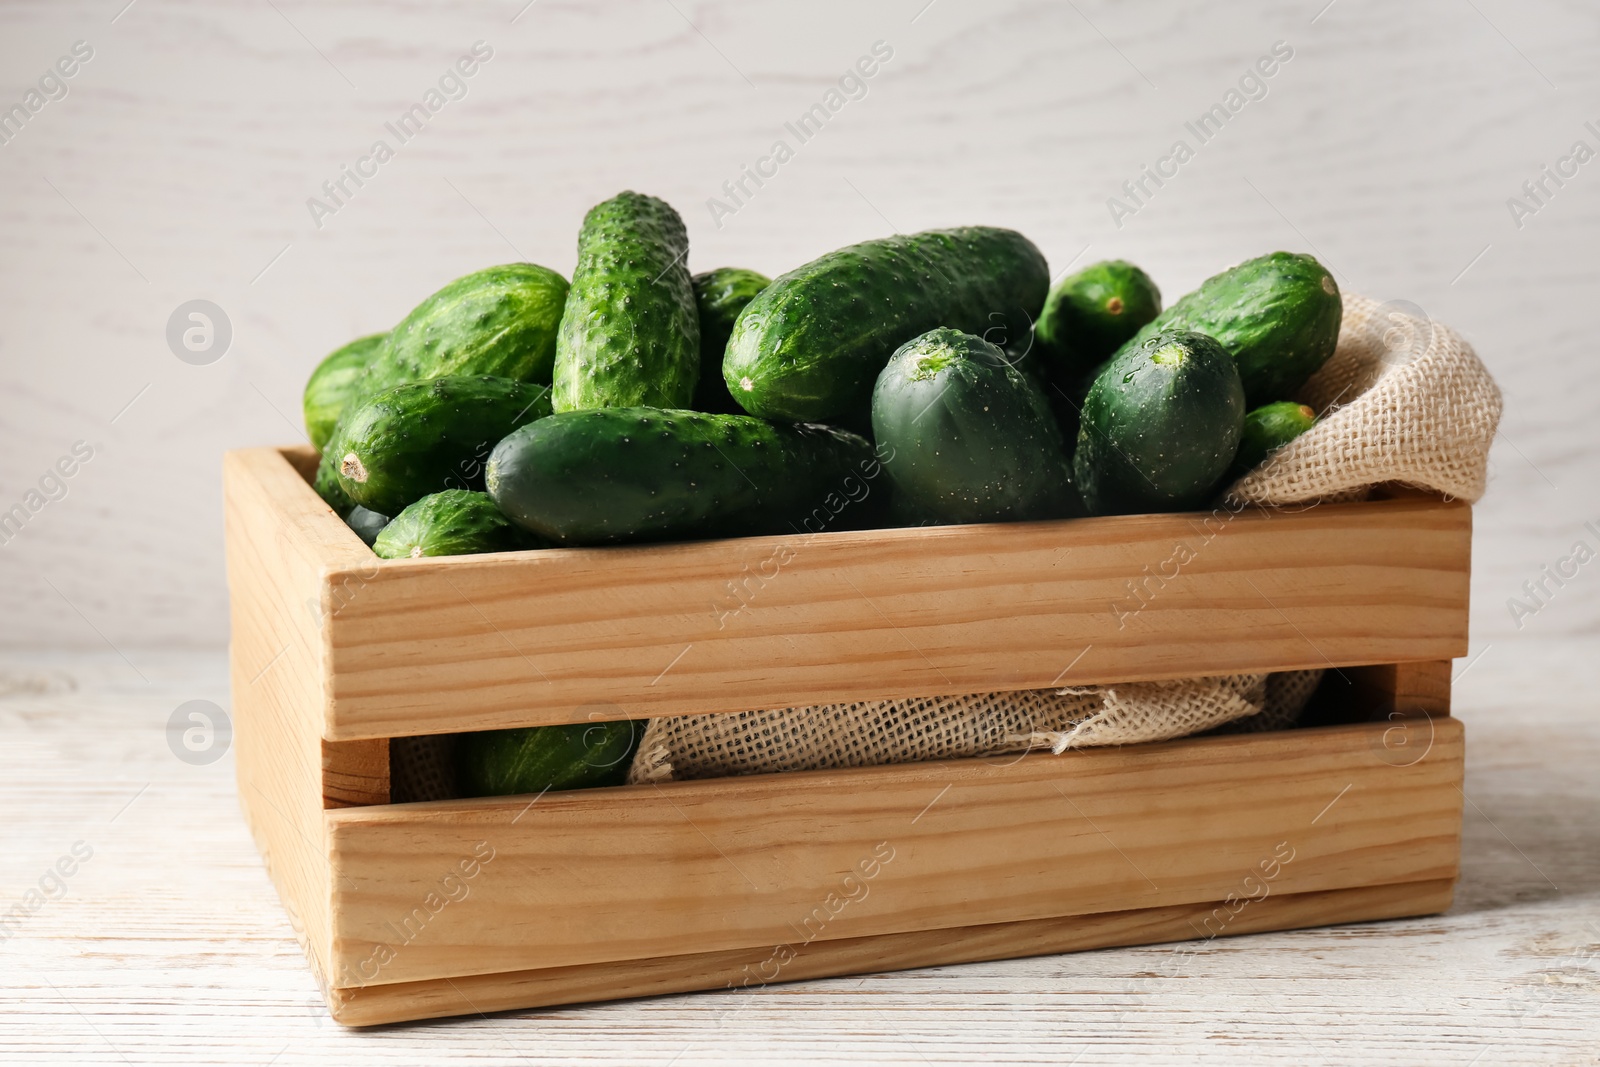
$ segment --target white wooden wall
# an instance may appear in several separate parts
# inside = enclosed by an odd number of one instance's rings
[[[442,282],[485,265],[525,258],[570,272],[577,226],[587,206],[628,186],[668,198],[689,223],[693,269],[742,264],[775,274],[838,245],[890,231],[979,222],[1013,226],[1035,238],[1055,265],[1121,255],[1149,268],[1170,300],[1225,264],[1277,247],[1316,252],[1350,290],[1412,301],[1470,337],[1509,399],[1489,493],[1478,513],[1473,637],[1480,647],[1600,628],[1600,562],[1589,564],[1518,630],[1505,601],[1581,538],[1600,549],[1600,482],[1593,469],[1599,396],[1600,161],[1587,163],[1519,227],[1506,202],[1581,139],[1600,151],[1600,22],[1591,3],[1472,0],[1199,3],[906,1],[784,4],[654,0],[631,3],[316,4],[295,0],[100,0],[0,5],[0,110],[18,102],[80,40],[94,53],[0,152],[0,512],[19,502],[78,440],[94,453],[0,552],[0,644],[96,647],[220,643],[226,636],[219,474],[224,449],[296,440],[303,379],[323,354],[356,335],[387,328]],[[1294,52],[1252,100],[1120,229],[1105,202],[1158,157],[1280,40]],[[196,297],[221,305],[233,327],[230,350],[209,366],[180,362],[165,340],[169,314]],[[478,40],[493,53],[415,139],[403,145],[384,130]],[[893,55],[805,145],[785,129],[880,40]],[[382,136],[396,154],[318,229],[306,201]],[[714,220],[706,201],[784,137],[796,153],[734,214]]]

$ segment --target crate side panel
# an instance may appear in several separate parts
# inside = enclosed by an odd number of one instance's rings
[[[230,657],[234,749],[241,806],[298,936],[319,976],[327,973],[330,957],[329,868],[322,823],[323,796],[320,730],[324,705],[322,640],[319,625],[323,587],[321,554],[316,535],[320,516],[295,492],[297,475],[274,449],[253,449],[228,454],[224,470],[225,529],[231,624]]]
[[[786,954],[764,945],[758,948],[331,990],[328,1003],[336,1021],[355,1026],[710,989],[754,990],[773,983],[1104,948],[1192,940],[1212,909],[1209,905],[1184,905],[814,942]],[[1216,936],[1234,936],[1278,930],[1436,914],[1450,907],[1454,882],[1440,879],[1297,894],[1269,895],[1239,911]]]
[[[328,813],[334,858],[335,985],[344,987],[921,930],[1242,898],[1261,892],[1292,893],[1455,877],[1460,835],[1461,727],[1454,719],[1439,719],[1429,744],[1398,755],[1384,746],[1384,723],[1265,735],[1205,738],[1113,750],[804,773],[432,804],[350,809]]]
[[[1053,523],[890,530],[672,545],[386,562],[332,624],[333,701],[326,736],[348,739],[628,717],[639,717],[1225,673],[1456,657],[1466,650],[1470,510],[1465,504],[1401,499],[1281,512],[1248,511],[1220,520],[1201,515],[1138,516]]]

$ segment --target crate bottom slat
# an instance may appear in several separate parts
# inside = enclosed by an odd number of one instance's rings
[[[1438,914],[1451,906],[1455,880],[1443,879],[1269,896],[1246,904],[1223,924],[1212,918],[1216,905],[1174,905],[1113,912],[811,942],[780,966],[770,966],[770,947],[723,951],[330,990],[328,1000],[335,1020],[357,1026],[718,989],[757,988],[774,983],[1127,946],[1144,945]]]

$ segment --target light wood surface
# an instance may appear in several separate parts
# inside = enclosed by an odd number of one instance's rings
[[[1455,881],[1448,879],[1264,896],[1230,915],[1226,924],[1214,920],[1214,933],[1197,932],[1194,906],[1149,907],[1087,915],[814,942],[795,947],[793,957],[743,951],[718,952],[334,990],[331,1010],[338,1021],[355,1026],[537,1006],[567,1004],[704,989],[730,990],[735,997],[769,984],[762,975],[784,982],[946,964],[1081,951],[1109,946],[1202,941],[1268,931],[1435,914],[1449,907]]]
[[[315,974],[330,974],[332,934],[324,807],[340,801],[364,776],[350,773],[349,744],[329,749],[319,736],[325,674],[322,630],[328,613],[314,595],[323,584],[324,560],[350,552],[346,538],[329,529],[315,506],[293,496],[287,506],[272,505],[285,479],[304,487],[299,475],[275,457],[243,451],[225,458],[229,584],[234,606],[230,658],[233,732],[240,787],[238,800]],[[380,770],[387,794],[387,759]]]
[[[374,1031],[346,1029],[332,1021],[238,808],[233,752],[207,767],[175,760],[162,733],[173,707],[195,698],[228,703],[228,663],[216,653],[135,652],[145,683],[117,654],[0,654],[0,808],[7,816],[0,885],[13,903],[79,839],[94,849],[59,899],[49,900],[0,946],[0,1061],[20,1064],[229,1063],[298,1067],[329,1063],[619,1064],[628,1067],[704,1064],[990,1063],[1335,1065],[1589,1064],[1600,1019],[1600,815],[1592,769],[1600,764],[1599,665],[1586,640],[1490,650],[1475,663],[1458,661],[1453,710],[1468,732],[1461,875],[1450,911],[1439,917],[885,973],[559,1009],[526,1010]]]
[[[1454,877],[1459,849],[1461,732],[1458,720],[1441,719],[1428,752],[1403,768],[1386,759],[1382,724],[1322,728],[1313,733],[1220,737],[1000,761],[975,760],[687,782],[521,797],[348,809],[329,813],[333,890],[335,986],[352,985],[360,963],[389,945],[394,958],[368,979],[379,983],[743,948],[754,968],[782,944],[1188,903],[1197,924],[1229,894],[1292,893]],[[424,910],[422,900],[459,861],[485,849],[492,855],[461,902]],[[396,925],[415,914],[416,929]]]
[[[496,663],[534,651],[552,671],[498,725],[523,725],[562,700],[642,692],[652,711],[673,710],[673,693],[718,693],[712,711],[941,691],[931,677],[965,690],[1140,679],[1239,669],[1277,669],[1464,650],[1470,508],[1416,496],[1308,509],[1097,519],[1053,524],[874,531],[604,550],[565,550],[419,561],[376,561],[306,485],[310,454],[257,449],[230,454],[225,469],[236,660],[282,645],[258,673],[234,675],[244,804],[318,974],[336,1004],[348,988],[676,957],[677,988],[701,988],[725,970],[720,953],[745,952],[747,968],[782,970],[799,944],[1188,905],[1195,936],[1219,935],[1238,910],[1269,896],[1419,882],[1413,906],[1441,900],[1433,884],[1453,880],[1459,858],[1461,729],[1443,707],[1415,758],[1395,762],[1385,722],[1003,760],[971,760],[389,807],[386,736],[481,726]],[[652,695],[626,670],[660,644],[713,644],[701,667]],[[1411,674],[1438,674],[1440,660],[1422,669],[1371,670],[1354,693],[1411,712]],[[695,602],[746,561],[763,576],[741,601],[693,627]],[[1086,637],[1085,650],[1047,679],[1032,663]],[[1371,914],[1339,897],[1320,920],[1313,907],[1287,913],[1329,923]],[[369,1010],[396,1020],[421,999],[395,994]],[[844,952],[817,955],[811,974],[855,966]],[[280,660],[295,680],[283,690],[259,684]],[[1293,616],[1275,604],[1257,581],[1286,590]],[[537,986],[507,976],[492,999]],[[1097,642],[1111,647],[1091,669],[1076,668]],[[361,691],[370,674],[388,679],[377,693]],[[750,628],[723,637],[730,613]]]
[[[881,530],[606,549],[559,549],[436,559],[379,561],[349,544],[348,532],[271,450],[247,450],[229,469],[231,477],[250,478],[279,464],[252,500],[274,500],[305,523],[322,523],[313,544],[332,546],[321,588],[300,591],[324,604],[328,698],[323,736],[338,740],[873,699],[1454,657],[1465,653],[1472,511],[1466,505],[1413,496],[1288,511],[1259,510],[1072,520],[1058,523]]]

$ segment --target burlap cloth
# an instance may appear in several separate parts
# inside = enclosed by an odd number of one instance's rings
[[[1292,727],[1320,679],[1321,670],[979,694],[650,719],[630,771],[630,783],[968,757],[1009,757],[1035,748],[1066,749],[1165,740],[1210,730],[1249,731]],[[1374,485],[1402,483],[1474,502],[1483,494],[1489,449],[1502,411],[1499,391],[1467,342],[1413,305],[1346,294],[1337,352],[1295,399],[1319,411],[1319,423],[1226,490],[1222,500],[1233,510],[1246,505],[1291,505],[1359,499]],[[448,738],[407,738],[391,742],[394,800],[440,799],[455,795]]]
[[[1046,690],[1031,690],[651,719],[629,773],[631,782],[910,762],[930,759],[1003,755],[1047,747],[1053,751],[1171,739],[1221,727],[1239,731],[1292,726],[1321,678],[1321,670]],[[1502,411],[1499,391],[1468,343],[1406,302],[1380,303],[1346,293],[1337,352],[1295,399],[1319,411],[1319,423],[1226,490],[1224,498],[1231,508],[1358,499],[1376,485],[1399,482],[1474,502],[1483,494],[1489,449]]]

